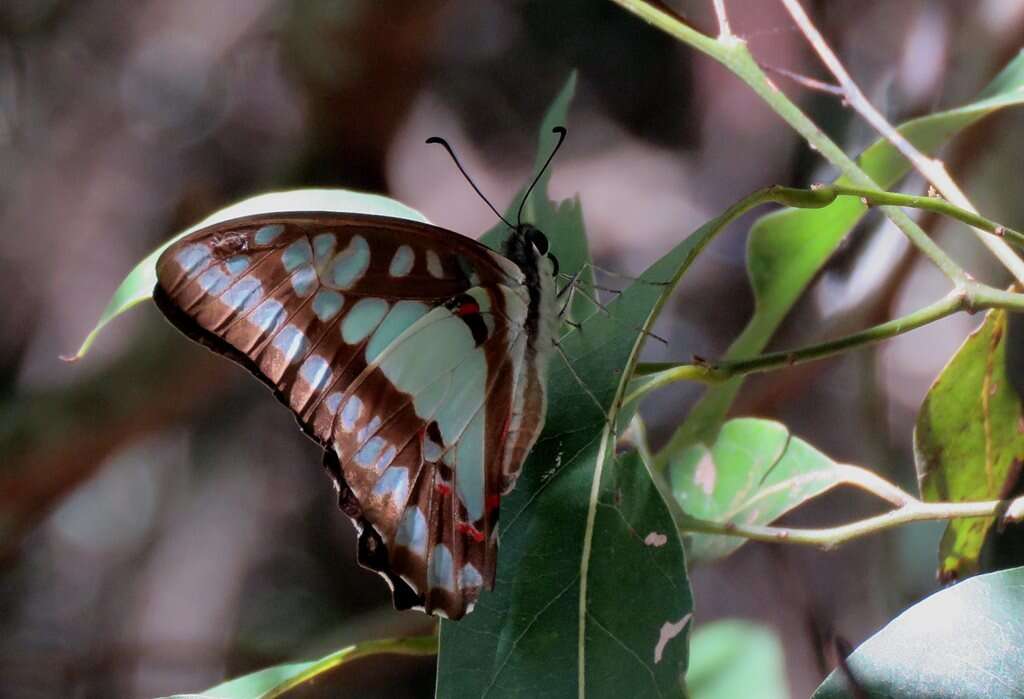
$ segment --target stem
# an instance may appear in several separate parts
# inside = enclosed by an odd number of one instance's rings
[[[388,653],[393,654],[418,656],[427,655],[436,655],[438,651],[438,640],[436,635],[429,636],[368,641],[350,646],[329,655],[316,662],[308,669],[272,688],[260,696],[260,699],[275,699],[321,674],[350,661],[371,655]]]
[[[645,0],[610,0],[616,4],[668,34],[717,60],[742,80],[817,151],[837,168],[850,182],[859,187],[879,189],[876,183],[836,144],[768,79],[751,55],[745,43],[734,37],[728,42],[717,41],[693,29],[664,6]],[[923,230],[898,208],[885,206],[881,209],[892,222],[900,228],[915,247],[928,258],[958,287],[968,282],[969,278],[962,268],[937,245]]]
[[[1016,245],[1024,247],[1024,234],[982,216],[974,210],[955,205],[944,199],[927,196],[911,195],[889,192],[883,190],[867,189],[839,184],[815,186],[816,190],[834,191],[836,196],[855,196],[860,198],[863,204],[870,206],[892,205],[934,212],[960,221],[975,229],[978,233],[991,235],[1008,240]]]
[[[773,543],[788,543],[817,546],[828,550],[854,539],[873,534],[911,522],[931,520],[949,520],[961,518],[991,517],[999,514],[1008,503],[998,500],[975,502],[945,502],[927,503],[911,498],[907,503],[888,512],[844,525],[817,529],[788,528],[724,522],[714,522],[682,515],[681,531],[731,536]],[[1024,513],[1024,496],[1010,502],[1004,520],[1009,522],[1019,521]]]
[[[719,27],[719,40],[729,40],[733,38],[727,14],[723,0],[713,0],[713,4],[716,15],[718,19]]]
[[[809,18],[798,0],[781,0],[803,34],[838,82],[842,90],[844,100],[901,153],[926,179],[942,196],[964,209],[977,213],[973,206],[950,176],[941,160],[926,157],[889,123],[867,99]],[[1024,284],[1024,261],[1005,242],[982,235],[978,227],[974,229],[981,241],[1020,282]]]
[[[768,353],[749,358],[709,363],[685,364],[674,366],[646,376],[640,385],[626,398],[626,402],[637,400],[650,392],[676,382],[688,380],[711,384],[723,383],[737,376],[748,375],[801,364],[831,356],[846,350],[871,344],[902,334],[960,311],[979,303],[976,296],[954,290],[941,299],[914,312],[838,339],[793,350]],[[999,291],[976,284],[979,293],[991,302],[990,292]],[[1024,295],[1001,293],[1014,298],[1014,302],[1019,306],[1024,305]]]

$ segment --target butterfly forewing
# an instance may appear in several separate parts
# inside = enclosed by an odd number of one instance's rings
[[[382,573],[395,591],[396,606],[416,606],[457,619],[470,609],[480,589],[493,586],[496,557],[498,496],[511,485],[543,422],[543,381],[527,357],[529,295],[517,266],[472,240],[430,225],[375,216],[297,213],[236,219],[194,233],[173,244],[158,260],[156,302],[172,322],[189,335],[243,365],[272,387],[278,398],[292,409],[304,431],[330,452],[325,460],[336,479],[342,507],[360,529],[360,562]]]

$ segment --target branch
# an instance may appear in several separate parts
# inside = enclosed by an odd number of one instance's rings
[[[998,516],[1007,505],[1006,501],[1000,500],[977,502],[944,502],[926,503],[907,495],[909,499],[906,503],[888,512],[844,525],[817,529],[791,528],[708,521],[682,514],[681,519],[681,531],[730,536],[772,543],[786,543],[816,546],[828,550],[854,539],[884,531],[910,522]],[[1011,501],[1002,520],[1006,522],[1016,522],[1024,519],[1024,496]]]
[[[681,18],[660,2],[645,0],[610,0],[616,4],[668,34],[718,61],[744,82],[772,109],[806,140],[809,146],[818,152],[831,163],[855,186],[878,189],[877,185],[862,169],[803,112],[770,81],[750,53],[745,43],[735,38],[728,42],[718,41],[693,29]],[[941,272],[956,286],[963,286],[970,278],[958,264],[900,209],[887,206],[881,208],[885,214],[907,237],[920,252],[934,263]]]
[[[714,9],[718,19],[719,29],[719,41],[725,41],[732,40],[734,37],[732,33],[724,3],[724,0],[713,0]]]
[[[811,21],[798,0],[781,0],[803,34],[838,82],[841,89],[844,100],[901,153],[943,197],[961,208],[978,213],[947,172],[942,161],[926,157],[889,123],[868,100]],[[975,227],[981,241],[1015,277],[1018,282],[1024,283],[1024,261],[1005,242],[984,235]]]
[[[641,398],[655,390],[680,381],[691,381],[709,384],[723,383],[735,377],[789,367],[832,356],[843,351],[876,343],[910,331],[960,311],[974,312],[995,307],[1024,312],[1024,295],[1005,291],[972,281],[967,281],[936,302],[906,315],[840,338],[798,349],[761,354],[753,357],[719,361],[712,363],[702,360],[689,364],[649,365],[639,374],[642,378],[625,399],[627,403]],[[841,185],[816,185],[807,190],[777,186],[756,192],[733,207],[727,213],[741,211],[760,203],[771,201],[797,208],[813,208],[827,206],[839,196],[857,196],[865,206],[889,205],[910,207],[936,212],[964,222],[989,235],[1005,238],[1024,248],[1024,234],[954,205],[944,200]]]
[[[709,384],[719,384],[736,377],[790,367],[835,355],[843,351],[876,343],[910,331],[968,308],[972,302],[969,295],[963,291],[952,291],[941,299],[914,312],[844,337],[794,350],[767,353],[745,359],[727,360],[714,363],[699,361],[692,364],[681,364],[648,374],[634,390],[625,399],[627,403],[639,399],[653,391],[679,381],[694,381]],[[1017,307],[1024,310],[1024,297],[1016,300]]]

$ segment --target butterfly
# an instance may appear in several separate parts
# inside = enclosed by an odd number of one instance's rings
[[[543,232],[522,220],[520,215],[499,252],[458,233],[417,221],[355,213],[293,212],[255,215],[214,224],[176,241],[159,257],[154,301],[168,320],[186,335],[253,372],[293,412],[304,433],[324,448],[324,464],[337,487],[340,508],[357,526],[359,564],[381,574],[391,587],[395,606],[457,619],[471,611],[482,589],[493,589],[496,570],[500,497],[511,489],[543,426],[546,409],[546,378],[559,321],[558,265]],[[559,140],[541,171],[547,167],[566,133],[558,126]]]

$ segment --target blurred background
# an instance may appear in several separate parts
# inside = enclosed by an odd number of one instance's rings
[[[300,435],[291,416],[243,371],[177,335],[148,303],[114,322],[83,361],[66,365],[57,358],[76,349],[125,273],[160,242],[227,203],[268,190],[306,186],[340,186],[388,193],[442,225],[475,237],[494,220],[429,135],[448,137],[482,189],[501,207],[529,175],[540,117],[573,68],[580,72],[567,143],[554,166],[553,198],[580,195],[595,257],[604,267],[635,274],[702,223],[757,186],[804,185],[834,176],[821,160],[731,74],[606,3],[594,0],[522,1],[206,0],[111,2],[96,0],[4,0],[0,5],[0,336],[0,697],[143,697],[202,689],[228,677],[287,660],[313,658],[354,641],[431,631],[424,615],[393,612],[384,582],[356,566],[352,528],[337,508],[316,447]],[[768,624],[782,640],[793,697],[806,696],[830,668],[833,634],[856,644],[935,587],[935,548],[941,527],[918,525],[826,553],[752,544],[718,565],[692,571],[698,623],[736,616]],[[1021,47],[1024,11],[1021,0],[804,3],[870,99],[893,123],[971,99]],[[777,418],[835,459],[866,465],[914,488],[910,429],[927,386],[977,320],[959,315],[883,346],[750,381],[735,412]],[[777,338],[777,348],[821,340],[918,307],[945,292],[944,282],[879,217],[869,215],[817,281]],[[751,312],[743,255],[749,216],[716,242],[687,276],[658,330],[670,343],[646,348],[646,359],[660,361],[719,356]],[[1024,153],[1024,115],[1011,110],[962,135],[944,154],[953,173],[983,213],[1010,224],[1022,221],[1024,201],[1015,190]],[[779,4],[728,1],[733,27],[763,64],[824,79],[826,75]],[[432,661],[388,658],[350,665],[331,696],[431,696]],[[834,98],[779,77],[775,81],[849,152],[857,153],[875,137]],[[834,523],[878,511],[876,502],[841,491],[786,518],[794,526]],[[643,409],[655,442],[667,437],[700,392],[678,384],[651,398]],[[974,243],[927,216],[921,222],[979,277],[1002,283],[1000,273]],[[709,0],[672,2],[701,31],[717,31]]]

